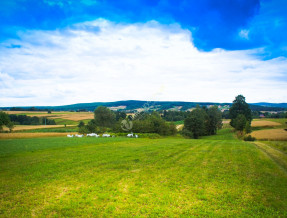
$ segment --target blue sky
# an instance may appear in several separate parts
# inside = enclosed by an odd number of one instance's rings
[[[147,100],[170,100],[231,102],[237,94],[243,94],[249,102],[267,101],[272,102],[287,102],[287,1],[281,0],[133,0],[1,0],[0,8],[0,106],[41,105],[58,105],[83,102],[108,101],[132,99]]]

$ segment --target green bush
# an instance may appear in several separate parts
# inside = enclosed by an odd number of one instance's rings
[[[193,138],[193,133],[185,128],[183,128],[183,130],[179,133],[186,138]]]
[[[244,141],[255,141],[256,139],[257,138],[250,136],[252,135],[249,135],[244,137]]]

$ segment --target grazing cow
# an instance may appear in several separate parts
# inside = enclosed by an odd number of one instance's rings
[[[135,135],[135,138],[138,138],[138,135]]]
[[[94,137],[98,137],[100,136],[95,133],[89,133],[91,134],[87,134],[87,136]]]
[[[110,135],[108,134],[103,134],[102,137],[110,137]]]
[[[75,136],[81,138],[84,136],[83,134],[81,135],[76,134]]]
[[[133,133],[129,134],[128,133],[127,137],[133,137]]]
[[[70,138],[75,136],[73,135],[68,134],[67,137],[71,137]]]

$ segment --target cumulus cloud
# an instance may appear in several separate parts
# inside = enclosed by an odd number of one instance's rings
[[[0,1],[0,40],[15,37],[15,33],[22,29],[32,29],[53,30],[71,25],[78,22],[103,18],[117,22],[135,23],[140,22],[144,23],[151,20],[156,20],[162,23],[179,23],[183,26],[190,29],[197,29],[194,33],[194,42],[199,49],[210,50],[218,47],[226,49],[232,49],[247,48],[245,42],[235,37],[239,29],[243,28],[258,14],[260,7],[260,0],[246,0],[234,1],[212,0],[187,0],[122,0],[84,0],[78,1],[56,0],[13,0],[13,2],[9,1]]]
[[[61,105],[73,103],[137,99],[142,100],[214,101],[219,102],[231,102],[237,94],[244,94],[249,102],[270,101],[268,102],[281,102],[286,100],[287,87],[286,76],[287,63],[286,58],[282,57],[264,61],[257,57],[265,50],[260,49],[235,51],[228,51],[221,49],[215,49],[210,52],[199,51],[194,45],[191,32],[176,24],[170,25],[162,25],[154,21],[141,24],[129,24],[113,23],[103,19],[99,19],[94,21],[77,24],[64,29],[52,31],[34,31],[19,33],[20,40],[8,40],[1,44],[0,51],[0,95],[1,106],[48,105]]]

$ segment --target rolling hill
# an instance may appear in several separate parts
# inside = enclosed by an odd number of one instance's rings
[[[0,108],[0,110],[43,110],[66,111],[92,111],[99,106],[105,106],[110,108],[113,110],[133,111],[136,110],[154,110],[158,111],[163,110],[170,110],[185,111],[190,109],[198,105],[202,106],[217,105],[223,109],[228,109],[232,103],[225,103],[203,102],[194,102],[172,101],[151,101],[129,100],[124,101],[106,102],[83,103],[80,103],[68,105],[58,106],[46,106],[12,107],[4,107]],[[287,110],[287,103],[279,103],[281,104],[273,103],[269,103],[263,102],[261,103],[251,103],[250,108],[254,111],[282,111]]]

